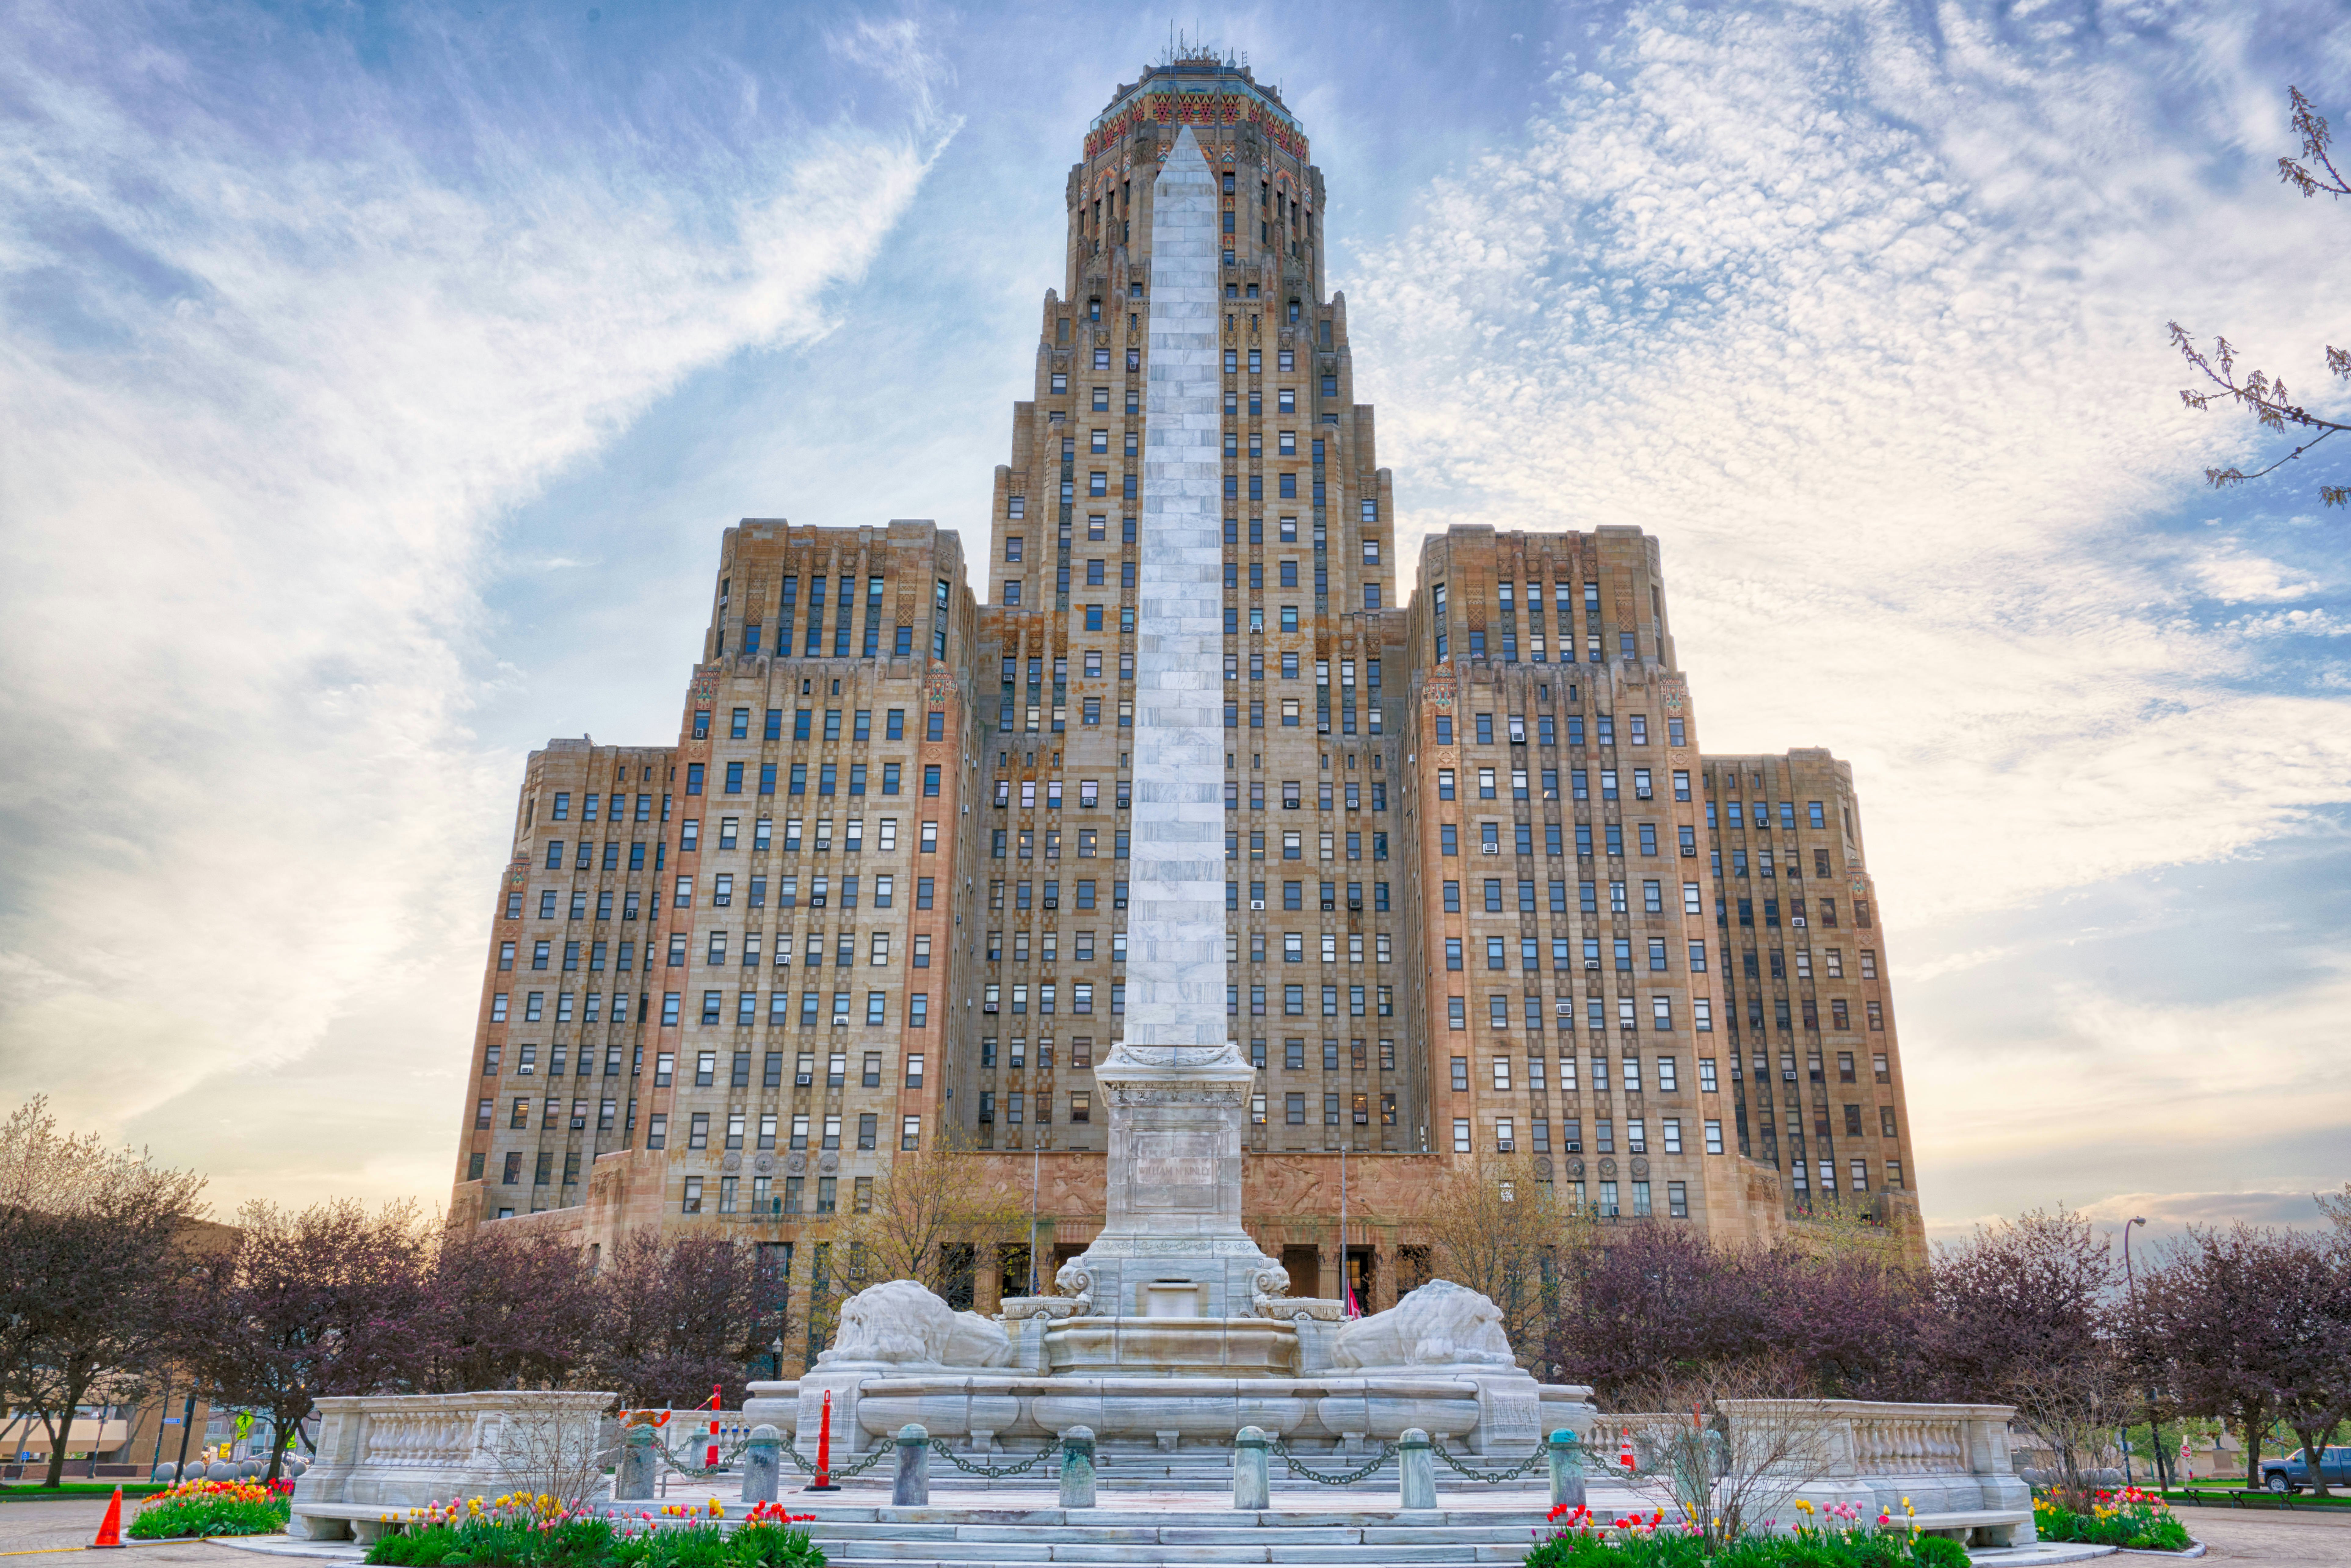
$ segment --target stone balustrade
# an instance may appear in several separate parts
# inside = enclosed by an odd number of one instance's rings
[[[438,1500],[554,1489],[566,1478],[600,1474],[604,1452],[618,1440],[607,1415],[619,1397],[605,1392],[487,1391],[438,1396],[328,1396],[316,1401],[321,1420],[316,1461],[296,1483],[287,1533],[298,1539],[340,1539],[357,1527],[362,1536],[373,1535],[382,1516]]]
[[[1717,1406],[1728,1425],[1727,1444],[1731,1464],[1782,1475],[1787,1500],[1805,1500],[1816,1508],[1851,1502],[1874,1520],[1883,1511],[1899,1521],[1915,1513],[1917,1529],[1985,1545],[2023,1545],[2034,1541],[2030,1486],[2013,1471],[2008,1437],[2011,1406],[1854,1401],[1724,1400]],[[1798,1428],[1807,1435],[1802,1443],[1773,1437]],[[1606,1417],[1603,1430],[1628,1418]]]

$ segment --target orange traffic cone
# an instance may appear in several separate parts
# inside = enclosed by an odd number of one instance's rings
[[[124,1545],[121,1535],[122,1490],[119,1484],[114,1490],[107,1510],[91,1549],[122,1549]]]

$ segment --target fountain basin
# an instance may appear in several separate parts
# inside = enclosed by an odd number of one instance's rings
[[[1299,1337],[1294,1325],[1260,1317],[1236,1318],[1089,1316],[1070,1318],[1048,1326],[1044,1333],[1046,1364],[1055,1374],[1134,1378],[1259,1378],[1294,1375],[1300,1371]]]
[[[1040,1444],[1071,1426],[1088,1426],[1103,1443],[1156,1445],[1168,1438],[1227,1448],[1240,1427],[1254,1425],[1282,1437],[1322,1446],[1353,1437],[1389,1441],[1414,1426],[1443,1437],[1467,1434],[1478,1426],[1481,1412],[1477,1385],[1468,1379],[1395,1377],[1349,1378],[1150,1377],[1007,1375],[941,1371],[868,1377],[857,1391],[856,1423],[871,1437],[886,1437],[908,1422],[920,1422],[934,1437],[963,1444],[970,1439]]]

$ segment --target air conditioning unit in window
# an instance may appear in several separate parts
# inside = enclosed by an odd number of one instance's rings
[[[1481,845],[1481,852],[1488,855],[1498,855],[1501,852],[1499,843],[1486,843]]]
[[[809,1087],[811,1083],[811,1075],[805,1073],[796,1074],[795,1081],[796,1087]]]
[[[1792,925],[1801,928],[1807,925],[1807,917],[1800,915],[1792,917]]]
[[[1506,1154],[1514,1152],[1514,1141],[1510,1139],[1498,1140],[1498,1152]]]
[[[1266,902],[1261,899],[1250,900],[1250,910],[1260,913],[1266,909]]]

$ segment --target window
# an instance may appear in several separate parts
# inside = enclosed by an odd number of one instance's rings
[[[1453,1151],[1457,1153],[1472,1153],[1470,1124],[1468,1118],[1458,1118],[1453,1120]]]
[[[1724,1153],[1724,1148],[1720,1120],[1709,1119],[1704,1122],[1705,1148],[1708,1155],[1719,1155]]]

